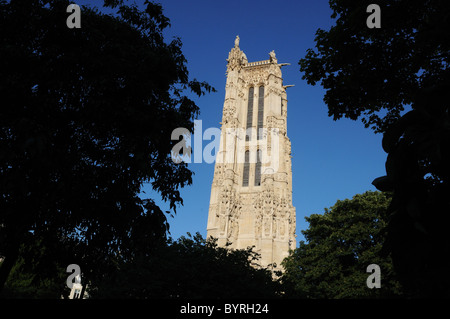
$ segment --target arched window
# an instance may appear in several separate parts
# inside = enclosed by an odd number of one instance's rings
[[[243,184],[242,184],[244,187],[249,185],[249,170],[250,166],[249,159],[249,153],[248,149],[245,153],[245,158],[243,174]]]
[[[283,99],[284,98],[280,97],[281,101],[280,106],[281,104],[281,115],[283,115]]]
[[[260,186],[261,184],[261,158],[262,154],[261,150],[258,150],[257,153],[257,161],[255,165],[255,186]]]
[[[257,123],[257,140],[262,139],[263,133],[262,135],[264,116],[264,86],[260,86],[259,88],[258,107],[258,114]]]
[[[254,88],[250,86],[249,91],[248,100],[247,119],[246,141],[249,141],[251,137],[251,131],[253,115],[253,104]]]

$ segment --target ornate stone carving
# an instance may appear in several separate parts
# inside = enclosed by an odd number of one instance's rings
[[[279,173],[275,173],[275,181],[282,182],[286,182],[287,184],[287,174],[284,172],[277,172]]]
[[[212,186],[221,186],[223,183],[223,165],[221,164],[216,164],[214,173],[213,182]]]
[[[286,123],[284,119],[282,118],[280,119],[274,116],[268,116],[267,119],[267,125],[268,129],[274,128],[278,129],[279,133],[283,135],[286,135]]]
[[[222,188],[222,192],[220,193],[220,197],[218,213],[217,218],[218,216],[219,224],[219,231],[221,235],[225,234],[226,228],[228,221],[229,212],[229,208],[231,204],[233,194],[232,192],[232,188],[228,185],[227,185]]]
[[[257,86],[262,85],[267,86],[268,84],[268,80],[269,72],[267,68],[268,67],[261,66],[257,67],[253,67],[250,72],[248,69],[245,73],[244,78],[247,85],[252,85]],[[257,93],[255,90],[255,94]]]
[[[291,155],[291,143],[289,139],[290,138],[287,138],[285,143],[286,149],[285,147],[285,151],[287,155]]]
[[[225,179],[227,179],[233,181],[234,181],[234,175],[235,175],[233,170],[231,169],[226,169],[225,174]]]
[[[274,94],[278,96],[281,95],[282,90],[278,88],[274,87],[269,87],[266,91],[266,95],[265,95],[266,97],[270,95],[270,94]]]
[[[242,206],[239,194],[238,194],[231,184],[224,186],[220,195],[220,199],[217,217],[219,221],[219,234],[220,234],[226,237],[228,241],[233,242],[237,238],[239,231],[239,222],[240,214]]]
[[[227,239],[230,243],[236,240],[238,236],[239,232],[239,222],[242,205],[241,202],[239,195],[235,193],[235,198],[234,196],[233,201],[230,207],[229,215],[228,228]]]
[[[275,219],[276,215],[275,210],[279,202],[279,198],[275,195],[273,185],[270,183],[264,186],[264,190],[258,194],[253,204],[253,206],[255,213],[255,235],[257,238],[262,236],[267,237],[271,236],[277,228]]]
[[[244,65],[248,63],[247,57],[246,57],[245,53],[240,50],[238,46],[234,46],[236,47],[232,48],[229,54],[227,61],[228,62],[227,69],[227,74],[231,71],[236,70],[234,69],[240,68]]]
[[[277,234],[280,239],[284,239],[286,234],[286,224],[290,214],[289,213],[289,206],[287,201],[285,197],[281,198],[280,202],[277,208],[277,214],[278,226]]]
[[[230,103],[232,102],[225,104],[223,111],[222,123],[225,124],[227,124],[232,121],[232,120],[236,115],[236,108],[235,103]]]

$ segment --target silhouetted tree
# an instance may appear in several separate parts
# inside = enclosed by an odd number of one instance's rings
[[[382,247],[385,237],[390,199],[383,192],[368,192],[356,195],[352,199],[340,200],[322,214],[313,214],[305,219],[309,222],[309,229],[302,231],[307,241],[301,241],[299,247],[290,254],[283,262],[285,270],[281,278],[286,297],[317,298],[381,298],[401,296],[402,292],[401,286],[395,278],[391,258],[382,254]],[[378,264],[381,269],[381,289],[369,289],[365,283],[370,274],[365,271],[369,264]]]
[[[328,106],[330,115],[336,120],[344,116],[353,119],[361,118],[366,127],[370,126],[377,132],[384,132],[383,149],[389,153],[386,163],[387,176],[373,180],[373,184],[380,190],[393,191],[394,195],[390,210],[392,214],[386,246],[392,253],[394,264],[402,282],[412,296],[450,295],[450,279],[442,275],[449,267],[450,240],[446,230],[450,220],[450,123],[449,110],[450,90],[450,2],[443,0],[413,1],[398,0],[377,2],[381,9],[381,28],[370,29],[366,25],[366,20],[369,15],[366,10],[371,1],[331,0],[330,5],[337,23],[328,31],[318,30],[316,36],[316,50],[309,49],[305,57],[299,61],[301,71],[305,72],[304,77],[311,85],[320,81],[326,92],[324,100]],[[406,107],[413,110],[401,116]]]
[[[81,11],[81,29],[69,29],[66,25],[68,1],[54,0],[6,1],[0,0],[0,94],[2,98],[0,113],[0,256],[5,257],[0,269],[0,290],[19,255],[19,247],[31,247],[38,240],[43,247],[59,246],[40,257],[44,262],[79,263],[86,280],[108,271],[110,257],[119,254],[124,258],[131,258],[134,251],[144,251],[165,241],[168,224],[165,215],[152,199],[143,200],[138,195],[144,182],[149,182],[175,212],[176,205],[182,203],[179,188],[192,183],[191,172],[184,163],[174,164],[171,158],[171,131],[178,126],[193,130],[193,121],[199,110],[196,104],[186,96],[186,90],[190,90],[199,96],[213,90],[207,83],[189,80],[186,60],[181,51],[181,41],[176,38],[166,43],[162,31],[169,26],[169,19],[163,15],[161,6],[146,1],[143,11],[122,1],[105,0],[105,4],[115,9],[117,13],[108,15],[84,6]]]
[[[15,298],[38,299],[46,298],[57,299],[63,296],[67,298],[70,292],[66,285],[66,279],[69,274],[66,271],[67,264],[61,264],[61,260],[70,260],[66,255],[70,252],[70,248],[65,251],[60,247],[58,242],[51,243],[46,246],[42,245],[42,241],[33,236],[33,242],[28,244],[28,246],[22,245],[19,252],[19,257],[12,269],[9,275],[2,292],[2,297],[9,298]]]
[[[204,240],[198,232],[193,238],[190,236],[181,238],[165,247],[160,247],[156,253],[149,256],[140,256],[132,260],[118,263],[116,273],[111,273],[105,276],[102,281],[93,286],[89,293],[94,298],[137,298],[141,299],[150,298],[270,298],[279,297],[280,287],[272,277],[272,272],[264,268],[255,267],[260,256],[251,249],[232,250],[224,247],[218,247],[216,241],[212,239]]]

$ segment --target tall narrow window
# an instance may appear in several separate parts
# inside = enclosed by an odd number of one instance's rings
[[[255,165],[255,186],[260,186],[261,184],[261,158],[262,154],[261,150],[258,150],[257,153],[257,161]]]
[[[251,131],[253,115],[253,103],[254,89],[255,88],[251,87],[249,89],[248,101],[247,118],[246,142],[247,141],[249,141],[251,137]]]
[[[281,115],[283,115],[283,99],[284,98],[280,97],[281,101],[280,106],[281,104]]]
[[[263,129],[264,111],[264,86],[260,86],[259,89],[258,106],[258,110],[257,129],[257,140],[262,139],[263,134],[262,133]]]
[[[249,159],[249,151],[246,151],[245,154],[245,158],[243,174],[243,186],[248,186],[249,184],[249,170],[250,166]]]

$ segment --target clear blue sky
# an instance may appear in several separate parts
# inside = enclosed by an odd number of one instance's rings
[[[275,50],[279,62],[292,63],[282,68],[285,85],[292,84],[296,86],[287,89],[288,107],[288,127],[287,132],[292,144],[293,200],[297,215],[297,242],[304,239],[300,232],[308,227],[304,217],[314,213],[323,213],[325,207],[330,207],[339,199],[351,198],[355,194],[375,189],[371,184],[373,179],[385,174],[384,164],[386,156],[381,147],[381,135],[365,128],[361,122],[344,119],[335,122],[327,116],[328,109],[323,101],[324,90],[319,86],[311,86],[301,79],[298,62],[305,54],[307,49],[314,47],[315,32],[319,28],[327,30],[333,23],[327,0],[291,1],[208,0],[165,0],[156,2],[162,3],[165,15],[171,20],[171,28],[165,33],[168,42],[174,35],[180,37],[183,43],[183,52],[188,61],[190,77],[207,82],[217,89],[217,93],[212,93],[197,100],[200,110],[199,120],[203,120],[203,129],[210,127],[220,127],[224,97],[226,61],[236,35],[240,35],[240,47],[246,54],[249,62],[268,59],[268,52]],[[174,218],[169,218],[171,235],[175,239],[187,233],[199,232],[205,237],[211,186],[215,164],[192,164],[188,166],[194,173],[193,184],[180,191],[185,204],[178,208]],[[89,3],[100,5],[101,1],[97,0]],[[80,5],[88,1],[74,1]],[[167,210],[169,205],[161,205]]]

